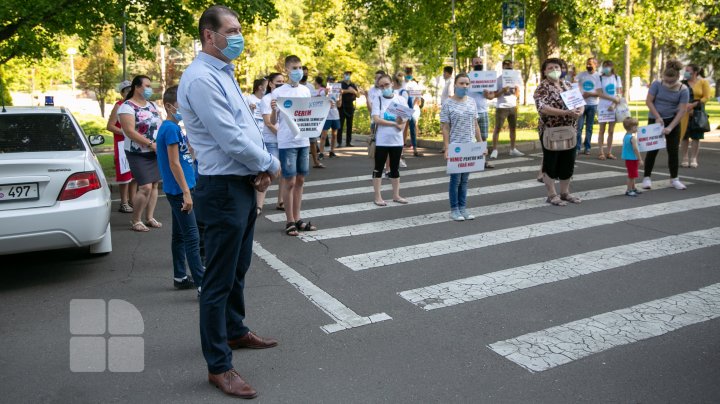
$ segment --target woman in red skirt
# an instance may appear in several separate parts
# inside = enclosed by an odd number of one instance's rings
[[[128,167],[126,172],[121,172],[121,167],[119,159],[119,151],[123,149],[122,145],[118,147],[118,142],[122,142],[125,140],[121,128],[120,124],[117,118],[117,111],[123,100],[131,88],[131,81],[125,80],[118,85],[118,90],[121,95],[121,99],[114,106],[108,120],[107,126],[107,130],[113,133],[114,143],[114,162],[116,177],[116,182],[118,183],[120,192],[120,203],[119,212],[124,213],[133,213],[133,208],[130,202],[133,199],[136,189],[132,174]]]

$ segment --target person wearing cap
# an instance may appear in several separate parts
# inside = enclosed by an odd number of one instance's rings
[[[131,171],[121,172],[119,156],[119,150],[123,149],[122,145],[118,147],[118,142],[123,142],[125,139],[118,119],[117,112],[124,99],[132,87],[130,80],[125,80],[117,85],[117,90],[121,95],[121,99],[116,102],[108,119],[106,129],[113,133],[114,149],[114,162],[116,177],[116,182],[118,183],[120,194],[120,203],[119,212],[124,213],[133,213],[133,208],[130,202],[134,197],[136,189]]]

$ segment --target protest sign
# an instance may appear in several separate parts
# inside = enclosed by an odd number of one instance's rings
[[[638,133],[637,137],[638,143],[638,148],[640,152],[645,152],[654,150],[663,149],[666,147],[666,141],[665,136],[662,132],[663,128],[662,124],[652,124],[638,128]]]
[[[283,118],[287,120],[289,126],[296,139],[303,138],[310,138],[319,137],[328,114],[330,107],[331,100],[325,97],[277,97],[277,104],[279,111]]]
[[[470,87],[468,91],[472,93],[481,93],[486,90],[491,91],[495,91],[497,84],[497,76],[495,71],[489,70],[491,71],[470,71],[468,74],[470,81]]]
[[[603,108],[598,109],[598,122],[601,123],[605,123],[614,122],[616,121],[615,114],[615,110],[612,110],[607,107]]]
[[[407,120],[411,118],[414,112],[414,110],[406,105],[400,104],[396,102],[392,102],[387,108],[385,112],[393,116],[400,117],[403,119]]]
[[[330,84],[330,94],[332,98],[333,96],[335,100],[339,99],[341,94],[341,89],[342,83],[334,83]]]
[[[521,74],[519,70],[514,70],[504,69],[502,72],[502,87],[521,87],[522,83]]]
[[[578,88],[573,89],[560,93],[561,97],[566,106],[570,110],[572,110],[586,105],[586,103]]]
[[[120,174],[124,174],[130,171],[129,163],[126,156],[124,148],[124,141],[119,141],[117,144],[118,151],[119,169]]]
[[[453,174],[471,172],[484,171],[485,163],[485,153],[487,149],[487,142],[477,142],[473,143],[451,143],[448,148],[447,171],[448,174]]]

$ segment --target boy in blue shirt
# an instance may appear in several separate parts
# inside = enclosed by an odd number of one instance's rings
[[[637,132],[639,123],[637,119],[629,117],[623,121],[623,125],[626,131],[623,141],[622,152],[622,159],[625,160],[628,175],[627,182],[627,187],[625,195],[633,197],[637,196],[642,193],[636,189],[635,180],[638,176],[639,167],[643,165],[643,161],[639,151],[637,139],[635,135]]]
[[[193,210],[192,190],[195,185],[195,174],[193,166],[193,159],[186,136],[178,124],[182,120],[177,101],[177,85],[167,89],[163,96],[163,104],[168,116],[159,129],[156,141],[158,165],[163,182],[163,190],[172,209],[172,236],[171,249],[173,258],[174,280],[174,288],[179,289],[188,289],[196,285],[200,295],[204,270],[200,256],[198,225]],[[186,261],[190,269],[193,278],[188,277],[186,271]]]

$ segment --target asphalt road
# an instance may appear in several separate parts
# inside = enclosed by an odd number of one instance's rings
[[[311,171],[303,208],[321,231],[300,239],[283,235],[284,222],[269,203],[256,227],[256,255],[247,282],[248,325],[259,334],[277,337],[281,346],[267,350],[234,352],[234,366],[259,392],[258,402],[343,403],[368,402],[486,402],[490,403],[663,402],[720,402],[720,212],[720,137],[703,142],[699,169],[680,169],[689,189],[680,192],[660,183],[668,178],[664,151],[659,155],[653,190],[635,198],[623,196],[623,161],[602,161],[587,156],[579,157],[573,191],[586,198],[583,204],[557,208],[544,203],[542,186],[533,181],[539,156],[511,160],[502,154],[496,169],[471,175],[468,207],[477,210],[477,219],[459,224],[448,220],[447,182],[438,153],[408,160],[409,167],[402,171],[403,194],[411,204],[374,207],[369,187],[370,162],[359,149],[324,162],[329,168]],[[89,258],[80,249],[0,257],[3,279],[0,285],[0,401],[10,403],[95,403],[99,402],[166,403],[231,402],[206,381],[207,374],[199,343],[197,302],[194,291],[175,291],[172,286],[169,205],[162,198],[156,216],[166,226],[143,235],[129,230],[129,215],[112,213],[114,251],[105,257]],[[145,327],[129,336],[141,337],[142,372],[75,372],[71,370],[71,337],[70,308],[73,299],[120,299],[135,306]],[[123,337],[109,327],[98,335],[102,340]],[[107,360],[110,369],[124,358],[122,349]]]

